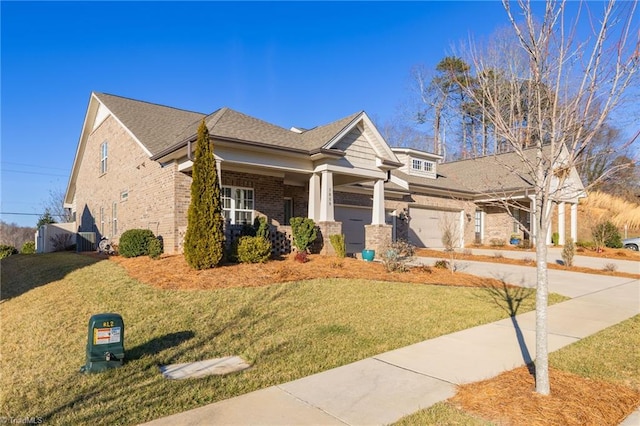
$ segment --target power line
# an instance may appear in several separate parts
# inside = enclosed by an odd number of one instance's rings
[[[12,215],[33,216],[42,216],[46,213],[35,213],[15,212],[0,212],[0,215]],[[65,215],[61,214],[59,214],[49,213],[50,216],[65,217]]]
[[[5,161],[1,161],[0,163],[3,164],[21,166],[26,167],[30,167],[43,169],[60,170],[66,171],[69,169],[65,168],[46,166],[37,165],[22,163],[11,162]]]
[[[37,175],[55,176],[64,177],[68,177],[68,175],[57,174],[29,171],[24,171],[14,170],[2,169],[2,172],[9,172],[26,174]]]

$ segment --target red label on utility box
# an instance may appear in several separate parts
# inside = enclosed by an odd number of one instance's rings
[[[94,328],[94,332],[93,341],[94,345],[108,344],[113,343],[119,343],[121,339],[121,327],[112,327],[110,328]]]

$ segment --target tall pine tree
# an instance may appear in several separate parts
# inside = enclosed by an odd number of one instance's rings
[[[203,119],[198,129],[197,144],[193,169],[191,188],[191,200],[188,212],[188,224],[184,242],[184,253],[186,261],[194,269],[208,269],[216,266],[222,261],[224,245],[224,220],[222,215],[221,194],[215,159],[213,151],[213,145],[209,137],[209,132]]]

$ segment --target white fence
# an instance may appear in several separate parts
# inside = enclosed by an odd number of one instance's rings
[[[64,244],[70,246],[76,243],[76,231],[77,227],[75,222],[69,223],[59,223],[42,225],[36,232],[35,236],[36,252],[39,253],[46,253],[65,249],[60,245]]]

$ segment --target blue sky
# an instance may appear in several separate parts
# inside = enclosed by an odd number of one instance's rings
[[[409,70],[420,62],[432,67],[468,36],[485,37],[508,21],[499,1],[471,2],[228,2],[1,2],[1,6],[1,212],[27,215],[2,214],[2,220],[25,226],[34,226],[51,192],[66,188],[91,90],[207,113],[226,106],[284,127],[314,127],[362,110],[381,123],[391,118],[408,93]]]

